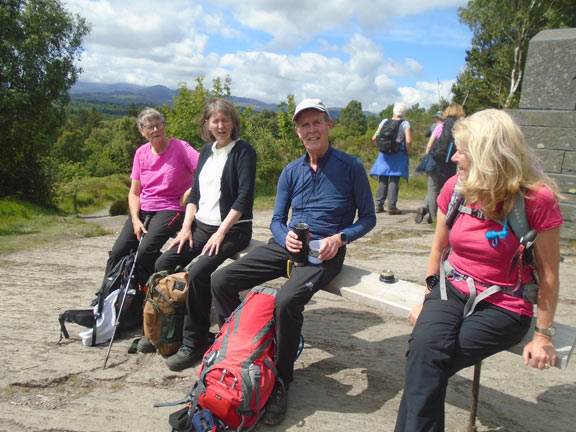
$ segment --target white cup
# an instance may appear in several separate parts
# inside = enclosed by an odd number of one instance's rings
[[[319,264],[323,261],[322,260],[318,258],[319,254],[319,250],[320,250],[322,246],[322,242],[319,240],[311,240],[309,243],[309,248],[308,261],[312,264]]]

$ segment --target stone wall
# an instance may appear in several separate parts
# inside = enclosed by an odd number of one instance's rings
[[[571,29],[545,30],[534,37],[530,42],[522,87],[519,109],[508,111],[522,127],[528,144],[535,149],[545,171],[555,180],[566,199],[560,203],[565,221],[561,233],[563,240],[576,240],[576,28]]]

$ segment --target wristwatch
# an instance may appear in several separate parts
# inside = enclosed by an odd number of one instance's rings
[[[541,328],[537,326],[535,326],[535,331],[543,335],[547,336],[552,337],[556,335],[556,329],[555,327]]]
[[[347,234],[343,231],[339,233],[339,235],[343,245],[346,245],[348,243]]]

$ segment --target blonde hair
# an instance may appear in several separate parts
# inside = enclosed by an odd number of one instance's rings
[[[460,183],[461,191],[469,204],[477,203],[488,218],[503,218],[510,213],[514,205],[515,194],[522,189],[534,190],[543,185],[550,189],[557,199],[561,198],[556,185],[552,179],[544,173],[537,161],[533,151],[526,144],[521,129],[506,112],[494,109],[488,109],[476,113],[469,117],[458,120],[453,129],[452,133],[459,150],[469,160],[470,168],[467,179]]]
[[[445,120],[449,117],[458,118],[464,117],[466,114],[462,106],[456,103],[453,103],[447,107],[444,111],[442,117],[443,120]]]

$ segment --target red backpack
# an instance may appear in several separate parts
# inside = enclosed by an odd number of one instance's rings
[[[190,431],[195,416],[202,416],[208,410],[216,418],[215,423],[236,429],[238,432],[250,430],[257,422],[264,412],[264,407],[274,387],[277,371],[274,363],[275,345],[275,331],[274,308],[276,289],[258,286],[251,290],[221,328],[213,344],[204,355],[199,372],[199,380],[190,391],[185,402],[189,403],[188,407],[173,414],[179,417],[178,426],[171,421],[174,430]],[[206,430],[222,430],[218,426]]]

